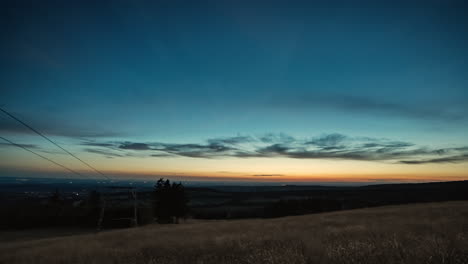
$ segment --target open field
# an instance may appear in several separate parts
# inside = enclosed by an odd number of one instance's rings
[[[63,237],[7,242],[3,239],[0,245],[0,263],[171,263],[468,263],[468,202],[446,202],[439,203],[392,206],[270,219],[257,219],[222,221],[206,221],[190,222],[178,225],[152,225],[139,228]]]

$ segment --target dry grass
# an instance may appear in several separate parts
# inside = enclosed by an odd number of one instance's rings
[[[448,202],[442,203],[394,206],[273,219],[259,219],[228,221],[210,221],[196,222],[177,225],[155,225],[138,228],[67,237],[52,238],[0,244],[0,263],[203,263],[468,263],[468,202]]]

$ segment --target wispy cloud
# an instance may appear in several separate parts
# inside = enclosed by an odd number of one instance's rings
[[[334,133],[335,134],[330,134],[325,136],[313,139],[310,141],[306,142],[306,144],[310,144],[325,148],[329,150],[336,149],[344,148],[344,146],[340,145],[343,141],[344,142],[347,137],[345,136],[340,134]]]
[[[34,144],[22,144],[16,143],[16,145],[26,148],[31,149],[37,149],[40,147]],[[0,147],[16,147],[16,146],[10,143],[0,143]]]
[[[236,136],[234,137],[230,137],[218,138],[210,139],[207,141],[211,144],[237,144],[253,142],[256,140],[253,137],[249,136]]]
[[[108,157],[123,157],[126,155],[119,154],[114,152],[103,150],[91,148],[87,148],[83,150],[90,153],[99,154]]]
[[[140,143],[124,142],[119,147],[120,149],[133,150],[147,150],[151,149],[149,145],[144,143]]]
[[[330,109],[346,112],[359,113],[363,114],[395,116],[407,118],[426,119],[438,119],[452,121],[466,118],[468,111],[468,107],[460,105],[447,106],[443,108],[428,104],[424,105],[406,104],[399,102],[394,102],[383,99],[369,98],[361,96],[339,95],[330,96],[318,95],[302,95],[295,97],[289,97],[273,98],[270,104],[275,107],[282,107],[290,109]]]
[[[111,143],[106,143],[90,142],[84,142],[80,144],[85,146],[100,147],[112,147],[115,145]]]
[[[466,154],[454,156],[450,156],[446,157],[429,159],[417,160],[406,160],[400,161],[400,163],[407,164],[418,164],[437,163],[455,163],[464,162],[468,161],[468,153]]]
[[[334,159],[391,162],[395,163],[408,164],[463,162],[468,160],[468,147],[463,146],[448,148],[433,149],[408,142],[377,138],[347,136],[342,134],[333,133],[309,138],[297,138],[284,134],[268,134],[260,136],[240,136],[208,139],[205,143],[173,143],[151,142],[94,142],[88,145],[128,152],[127,156],[132,152],[154,157],[174,157],[211,158],[233,157],[240,158],[273,158],[278,157],[298,159]]]
[[[49,121],[44,120],[38,121],[37,119],[30,117],[23,117],[22,115],[14,114],[30,125],[41,132],[48,135],[60,136],[74,138],[100,138],[122,136],[122,134],[90,125],[88,126],[80,124],[80,125],[55,120]],[[34,132],[18,123],[16,121],[0,118],[0,132],[16,134],[34,134]]]
[[[216,143],[211,142],[207,144],[169,144],[159,143],[152,149],[168,153],[175,155],[198,158],[209,158],[227,155],[230,151],[236,150],[236,148],[226,144]]]
[[[284,175],[282,174],[256,174],[251,176],[260,177],[279,177]]]

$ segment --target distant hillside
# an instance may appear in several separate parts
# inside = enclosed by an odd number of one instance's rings
[[[314,213],[389,205],[428,202],[452,201],[457,200],[468,200],[468,181],[455,181],[451,182],[418,183],[408,184],[386,184],[355,187],[311,186],[301,185],[273,186],[223,186],[207,188],[188,188],[191,199],[191,213],[193,217],[203,219],[219,219],[273,217]]]
[[[381,207],[283,218],[221,221],[194,221],[177,225],[152,225],[144,227],[92,234],[27,241],[0,244],[0,263],[14,264],[19,263],[157,263],[406,263],[410,264],[427,263],[468,263],[468,202],[445,202]]]

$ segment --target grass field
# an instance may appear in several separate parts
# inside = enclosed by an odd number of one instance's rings
[[[8,264],[13,263],[468,263],[468,202],[446,202],[440,203],[392,206],[272,219],[258,219],[223,221],[212,221],[190,222],[177,225],[152,225],[138,228],[62,237],[0,242],[0,263]]]

